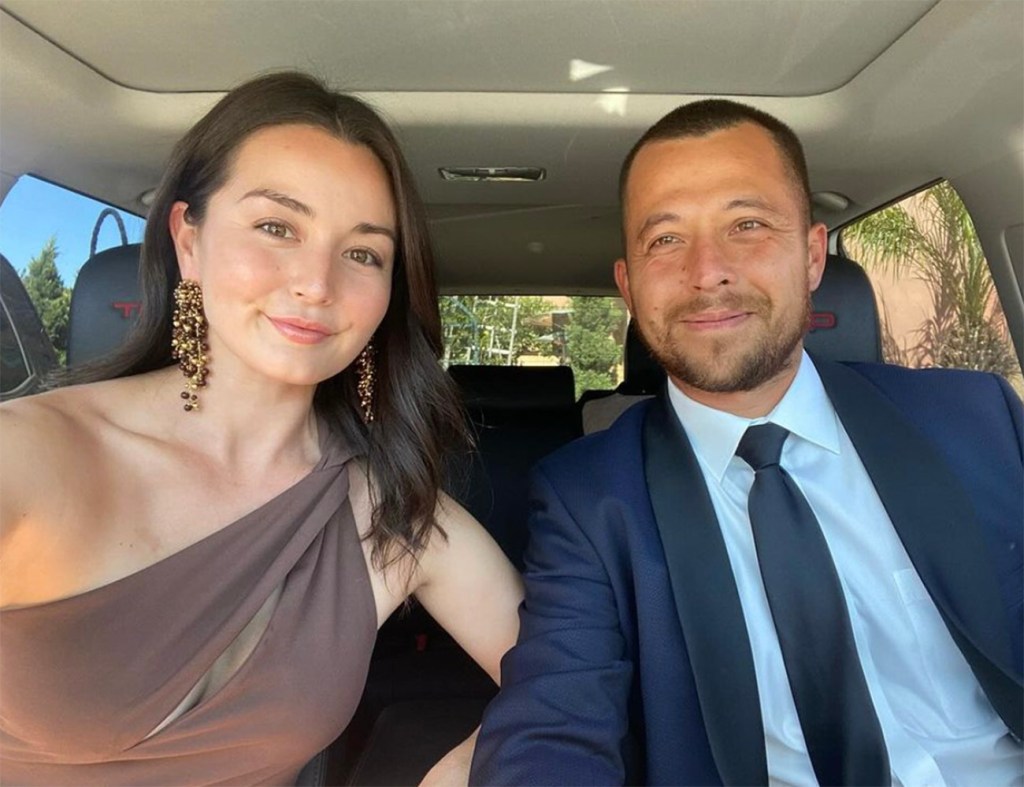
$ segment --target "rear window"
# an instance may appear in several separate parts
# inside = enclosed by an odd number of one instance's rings
[[[628,311],[620,297],[574,296],[445,295],[440,300],[445,348],[443,360],[445,367],[454,364],[538,366],[570,365],[574,373],[577,397],[585,390],[611,390],[621,382],[623,374],[623,350]]]

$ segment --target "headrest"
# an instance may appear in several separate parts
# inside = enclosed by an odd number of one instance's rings
[[[449,374],[462,391],[465,405],[472,409],[499,409],[508,410],[541,409],[554,409],[575,406],[575,383],[572,369],[567,366],[530,367],[453,365],[448,368]]]
[[[854,261],[835,255],[828,255],[823,276],[818,290],[812,294],[812,311],[811,326],[804,343],[806,350],[820,357],[835,361],[882,362],[881,337],[878,312],[873,288],[864,270]]]
[[[141,303],[138,275],[141,244],[129,244],[108,249],[91,257],[79,271],[72,293],[68,330],[67,361],[69,368],[99,358],[113,351],[122,343],[137,319]]]
[[[629,395],[655,395],[663,385],[666,375],[664,370],[651,355],[649,351],[640,338],[634,321],[630,320],[626,335],[624,359],[624,380],[616,389],[618,393]]]

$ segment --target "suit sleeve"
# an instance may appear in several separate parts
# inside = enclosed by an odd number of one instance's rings
[[[993,375],[997,382],[1005,400],[1010,414],[1011,421],[1014,427],[1018,446],[1021,450],[1022,455],[1024,455],[1024,423],[1024,406],[1014,390],[1004,378],[1000,375]]]
[[[614,594],[605,568],[593,546],[540,471],[535,471],[532,481],[530,527],[530,541],[525,558],[526,597],[520,609],[521,628],[517,645],[502,660],[502,690],[487,708],[476,747],[470,779],[473,785],[622,785],[626,779],[623,752],[628,731],[627,708],[633,665],[627,659]]]

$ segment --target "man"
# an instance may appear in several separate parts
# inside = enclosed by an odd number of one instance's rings
[[[615,263],[615,279],[641,335],[670,378],[664,396],[632,408],[608,430],[576,442],[543,461],[536,470],[519,643],[503,661],[501,693],[486,711],[471,780],[480,784],[1018,784],[1024,777],[1022,758],[1022,414],[1020,400],[994,375],[812,360],[801,345],[826,257],[826,227],[811,223],[808,180],[802,150],[791,130],[771,116],[733,102],[713,100],[680,107],[649,130],[626,158],[621,181],[626,256]]]

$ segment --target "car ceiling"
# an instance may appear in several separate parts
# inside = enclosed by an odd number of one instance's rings
[[[1013,276],[1005,244],[1024,213],[1024,2],[1012,0],[351,0],[0,0],[0,165],[3,194],[23,172],[49,179],[135,212],[145,212],[139,197],[155,186],[171,144],[227,90],[255,74],[286,67],[307,70],[373,103],[396,128],[429,208],[443,289],[462,292],[610,292],[611,262],[620,251],[616,181],[621,158],[644,130],[673,107],[699,96],[733,96],[770,112],[790,123],[805,142],[813,190],[844,195],[849,207],[820,206],[816,215],[832,227],[939,177],[950,178],[973,210],[989,257],[1000,248],[1004,271],[992,264],[1003,290]],[[437,169],[448,166],[538,166],[547,172],[539,183],[445,182]]]

